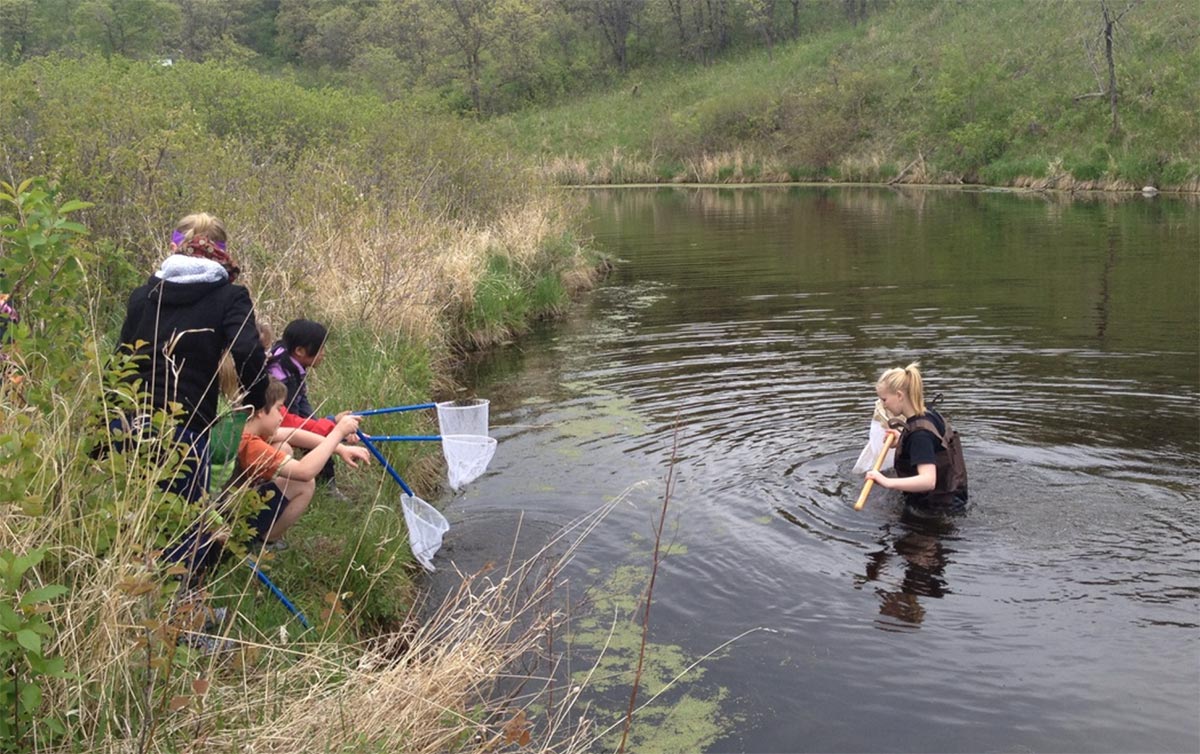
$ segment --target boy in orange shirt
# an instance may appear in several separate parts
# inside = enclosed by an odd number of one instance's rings
[[[267,503],[267,508],[258,512],[249,522],[269,549],[285,549],[282,536],[300,517],[308,507],[315,489],[315,479],[332,455],[337,454],[350,466],[356,468],[359,462],[369,462],[369,453],[365,448],[345,446],[341,440],[356,433],[361,418],[348,412],[338,415],[336,424],[326,437],[302,430],[281,430],[283,401],[286,397],[286,386],[273,379],[267,387],[265,407],[247,419],[237,453],[237,463],[234,479],[241,484],[253,484]],[[302,459],[293,458],[289,443],[308,450]]]

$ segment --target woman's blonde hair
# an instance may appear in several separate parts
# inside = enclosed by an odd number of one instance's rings
[[[917,415],[924,414],[926,410],[924,402],[923,380],[919,368],[919,362],[914,362],[903,368],[892,368],[883,372],[876,384],[892,392],[901,392],[906,395]]]
[[[215,216],[208,213],[201,212],[187,215],[180,220],[175,227],[175,231],[182,234],[185,241],[195,237],[202,237],[223,244],[227,242],[227,233],[223,222]]]
[[[275,340],[273,329],[269,323],[260,319],[256,323],[257,331],[260,342],[264,349],[270,348],[273,344]]]
[[[218,365],[217,376],[219,391],[234,405],[238,405],[241,400],[241,386],[235,363],[230,353],[224,352]]]

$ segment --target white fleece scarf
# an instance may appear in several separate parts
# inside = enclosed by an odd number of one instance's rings
[[[180,283],[208,283],[224,281],[228,279],[228,273],[221,264],[213,260],[178,254],[173,254],[163,261],[155,276],[165,281]]]

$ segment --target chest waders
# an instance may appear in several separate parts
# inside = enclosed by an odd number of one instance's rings
[[[915,417],[908,420],[902,434],[901,447],[908,434],[917,430],[927,430],[937,439],[938,445],[935,453],[936,487],[927,493],[911,493],[913,501],[928,507],[952,508],[967,497],[967,473],[960,438],[950,421],[944,418],[945,433],[939,432],[933,421],[924,417]],[[917,475],[917,470],[910,462],[907,456],[898,454],[896,460],[896,470],[901,477]]]

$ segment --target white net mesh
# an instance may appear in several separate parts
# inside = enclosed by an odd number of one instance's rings
[[[440,435],[471,435],[488,437],[489,401],[485,399],[467,399],[469,400],[451,401],[436,404]]]
[[[434,556],[441,547],[443,536],[449,528],[449,523],[445,517],[432,506],[420,498],[401,493],[401,505],[409,535],[411,548],[414,555],[424,568],[431,572],[436,570],[432,562]]]
[[[883,407],[882,402],[877,400],[876,405],[869,432],[869,441],[863,449],[853,469],[855,473],[864,473],[872,468],[875,460],[882,448],[886,437],[886,425],[891,417]],[[888,451],[880,468],[882,472],[894,467],[895,448]]]
[[[497,440],[486,436],[442,434],[443,452],[447,462],[449,483],[453,489],[457,491],[484,473],[497,448]]]

